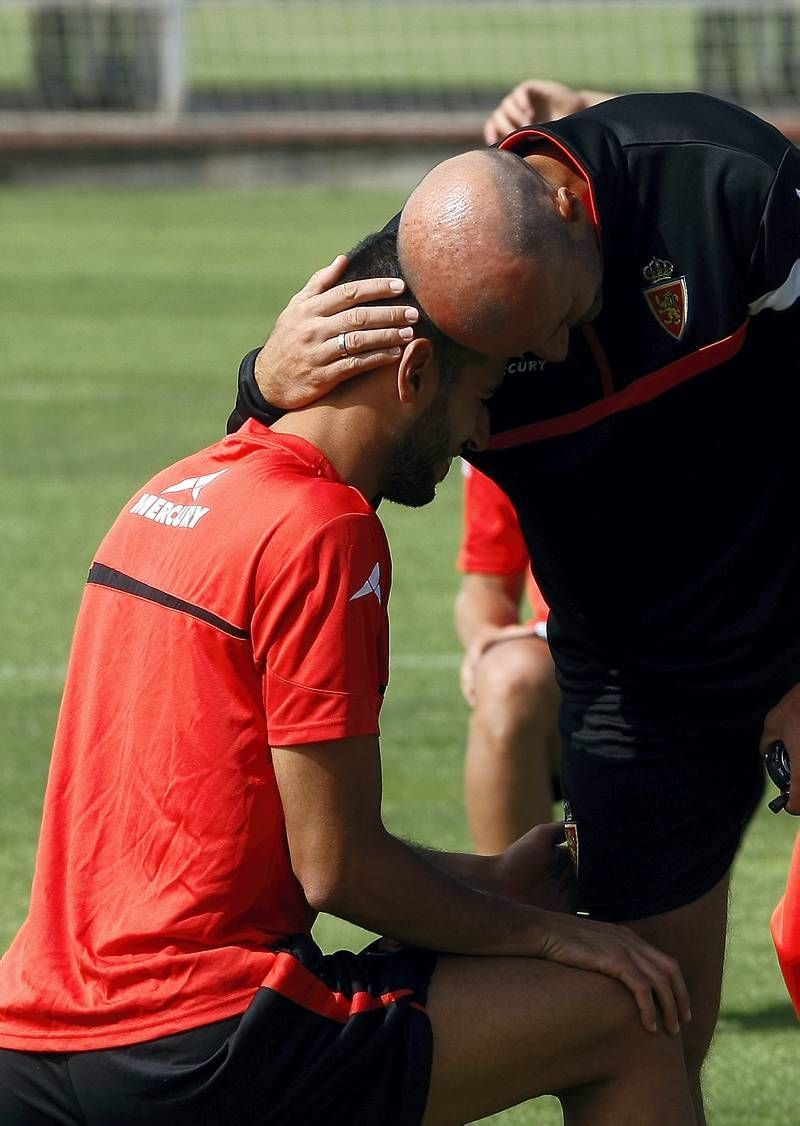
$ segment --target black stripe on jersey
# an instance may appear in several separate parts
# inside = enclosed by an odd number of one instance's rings
[[[166,607],[192,616],[237,639],[248,640],[250,632],[235,625],[207,610],[102,564],[94,561],[87,578],[87,582],[103,586],[153,602]]]

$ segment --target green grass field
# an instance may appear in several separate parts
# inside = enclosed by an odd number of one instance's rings
[[[233,89],[240,87],[337,87],[342,86],[435,88],[457,86],[504,88],[531,74],[556,75],[565,81],[616,89],[687,88],[697,84],[694,51],[696,12],[691,4],[580,3],[522,4],[517,0],[488,3],[439,3],[357,0],[264,0],[260,3],[191,3],[186,12],[186,63],[189,85]],[[26,86],[31,82],[33,45],[29,12],[15,4],[0,8],[0,85]]]
[[[238,358],[264,336],[285,299],[310,271],[394,212],[398,196],[305,188],[253,192],[85,190],[0,190],[0,405],[2,484],[0,495],[0,695],[0,949],[4,949],[25,913],[49,752],[74,617],[93,549],[125,498],[157,468],[220,435],[232,401]],[[394,549],[393,676],[384,711],[385,817],[394,831],[447,849],[468,847],[461,797],[461,766],[465,713],[457,688],[457,651],[450,621],[458,524],[459,482],[454,473],[434,506],[417,513],[386,506],[382,511]],[[787,1126],[797,1091],[798,1030],[776,968],[766,923],[780,891],[796,824],[763,810],[750,834],[735,880],[729,963],[722,1020],[707,1078],[712,1123],[722,1126]],[[561,1117],[551,1099],[497,1116],[502,1124],[557,1123]],[[362,935],[334,919],[320,920],[317,938],[327,947],[360,943]]]

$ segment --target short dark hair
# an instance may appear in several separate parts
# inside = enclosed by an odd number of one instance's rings
[[[457,343],[439,329],[427,314],[406,281],[406,290],[396,297],[362,303],[366,305],[383,306],[401,303],[416,307],[419,312],[419,318],[415,325],[415,336],[428,339],[433,344],[439,365],[443,384],[448,384],[454,381],[465,364],[480,358],[477,352]],[[384,230],[367,235],[348,254],[349,264],[341,279],[342,282],[381,277],[395,277],[405,279],[401,269],[397,247],[397,233],[391,230]]]

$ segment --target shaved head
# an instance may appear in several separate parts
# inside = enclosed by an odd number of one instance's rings
[[[506,297],[528,281],[532,260],[545,258],[560,235],[551,186],[518,156],[498,150],[491,149],[466,153],[441,163],[430,172],[410,196],[401,216],[398,244],[404,275],[435,322],[456,339],[483,337],[500,326],[507,308]]]
[[[429,317],[454,340],[486,354],[509,355],[531,348],[536,335],[537,305],[549,308],[559,300],[563,263],[574,251],[557,204],[557,189],[520,157],[505,151],[489,149],[464,153],[437,165],[414,190],[403,209],[398,234],[398,248],[403,272]],[[526,322],[530,324],[531,342],[526,342]]]

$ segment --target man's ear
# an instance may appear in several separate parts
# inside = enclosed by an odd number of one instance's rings
[[[577,205],[579,202],[577,195],[565,186],[561,186],[556,190],[555,201],[556,209],[563,220],[570,222],[574,221],[577,215]]]
[[[425,410],[435,396],[439,386],[439,369],[432,343],[426,338],[415,338],[405,347],[399,363],[397,375],[398,396],[401,403]]]

